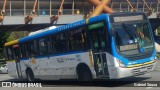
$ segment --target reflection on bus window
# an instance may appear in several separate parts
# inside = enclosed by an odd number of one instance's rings
[[[47,54],[46,43],[45,44],[46,40],[43,38],[41,39],[39,39],[39,52],[40,50],[39,54],[42,55],[46,55]]]
[[[68,41],[69,45],[69,49],[70,51],[73,50],[79,50],[84,48],[85,46],[86,39],[85,41],[86,36],[85,29],[83,28],[79,28],[79,29],[72,31],[70,31],[68,35],[70,36],[68,36],[69,38],[69,43]]]
[[[55,40],[56,44],[55,42],[55,48],[56,52],[61,52],[66,51],[66,37],[65,33],[61,33],[61,34],[56,35]]]
[[[30,56],[37,56],[39,54],[37,44],[37,40],[33,40],[33,41],[27,43],[29,51],[30,53],[31,51],[30,55],[31,54]]]
[[[22,55],[22,57],[28,57],[29,55],[28,54],[28,50],[26,46],[26,44],[22,44],[21,43],[20,48]]]

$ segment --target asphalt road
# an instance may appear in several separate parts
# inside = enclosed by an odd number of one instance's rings
[[[35,88],[29,88],[30,89],[35,90],[58,90],[76,90],[74,89],[79,90],[160,90],[160,62],[159,60],[155,69],[155,71],[140,76],[127,78],[115,80],[96,80],[92,82],[88,82],[84,84],[80,83],[79,82],[74,80],[72,81],[63,81],[65,80],[57,81],[41,81],[43,87]],[[6,81],[4,82],[16,81],[15,83],[23,82],[26,80],[22,79],[16,79],[9,76],[7,75],[9,74],[0,74],[0,81],[2,82]],[[148,85],[148,83],[154,85],[158,85],[158,88],[157,86],[147,86],[141,87],[137,85],[141,84],[146,84]],[[10,90],[10,88],[0,88],[0,90]],[[12,90],[22,90],[22,88],[12,88]],[[27,88],[23,88],[23,90],[29,90]]]

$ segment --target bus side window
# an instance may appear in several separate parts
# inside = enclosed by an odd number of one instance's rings
[[[30,42],[30,48],[31,56],[36,56],[36,53],[34,51],[34,42]]]
[[[25,44],[26,50],[25,48],[27,56],[27,57],[31,57],[32,53],[31,55],[31,44],[30,43],[32,42],[26,42]]]
[[[67,51],[67,44],[66,43],[67,41],[65,33],[61,33],[61,34],[56,35],[55,39],[56,43],[55,41],[55,46],[56,52],[63,52]]]
[[[38,43],[39,47],[39,54],[42,55],[46,55],[47,53],[47,47],[46,49],[47,45],[46,46],[47,42],[46,44],[46,38],[42,38],[38,40],[40,41]]]
[[[84,29],[81,34],[82,36],[82,42],[81,40],[82,44],[82,47],[85,47],[86,43],[86,33]]]
[[[11,60],[13,59],[13,52],[12,47],[8,47],[7,49],[8,55],[8,59]]]
[[[52,54],[53,53],[52,44],[52,40],[50,35],[47,39],[46,44],[47,44],[47,48],[48,54]]]
[[[39,54],[37,44],[37,40],[32,40],[34,41],[31,41],[27,43],[27,47],[29,51],[27,51],[31,54],[28,56],[37,56]]]
[[[56,37],[55,36],[51,36],[49,42],[48,43],[48,47],[49,51],[48,49],[49,53],[56,53],[56,49],[55,46],[56,40],[55,42]],[[50,46],[50,50],[49,48]]]
[[[68,48],[69,50],[73,50],[74,46],[73,48],[74,44],[73,46],[74,42],[74,38],[73,33],[71,30],[68,35],[69,35],[68,38],[69,36],[68,41]]]
[[[85,46],[86,39],[86,35],[84,27],[80,28],[78,28],[75,30],[69,31],[68,38],[69,36],[68,41],[68,45],[70,46],[68,46],[70,51],[73,50],[79,50],[84,48]]]
[[[28,55],[27,50],[28,52],[26,45],[26,43],[22,43],[24,44],[20,44],[21,55],[23,55],[19,57],[28,57]]]
[[[8,60],[8,56],[7,47],[4,47],[4,52],[3,52],[6,60]]]
[[[15,44],[17,45],[13,45],[12,49],[13,47],[14,57],[15,60],[19,60],[20,56],[21,58],[21,53],[20,49],[19,44]]]

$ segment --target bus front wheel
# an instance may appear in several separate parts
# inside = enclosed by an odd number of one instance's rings
[[[32,70],[29,69],[26,71],[27,75],[27,79],[30,83],[31,82],[35,81],[34,75]]]
[[[89,69],[85,67],[81,68],[79,68],[78,73],[78,77],[79,81],[92,81],[92,75]]]

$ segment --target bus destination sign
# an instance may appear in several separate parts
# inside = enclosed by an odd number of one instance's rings
[[[105,26],[104,25],[104,23],[102,22],[98,22],[100,23],[97,23],[89,25],[89,29],[93,29],[101,27]]]
[[[119,22],[132,21],[143,20],[143,15],[136,15],[134,16],[118,16],[113,18],[114,20],[114,22]]]

